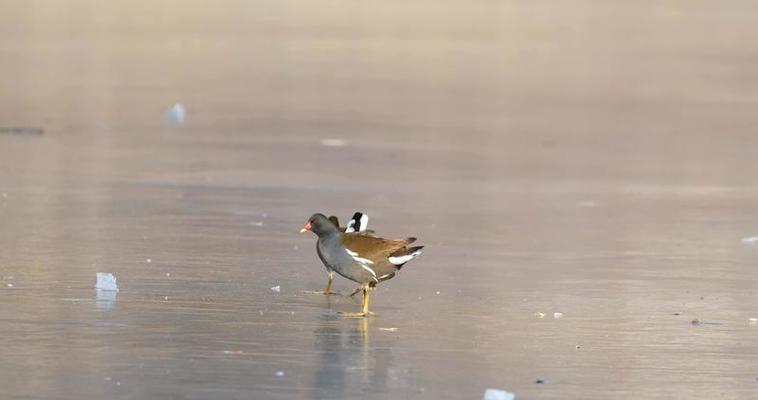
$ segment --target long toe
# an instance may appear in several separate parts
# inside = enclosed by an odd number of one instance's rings
[[[308,294],[327,295],[335,295],[339,293],[328,291],[320,290],[316,290],[314,291],[304,291],[304,293]]]

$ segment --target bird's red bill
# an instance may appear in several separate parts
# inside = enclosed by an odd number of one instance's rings
[[[303,233],[311,230],[312,226],[310,221],[308,221],[300,231],[300,233]]]

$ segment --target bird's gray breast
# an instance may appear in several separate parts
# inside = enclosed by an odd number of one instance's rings
[[[338,242],[339,238],[335,235],[334,237],[323,237],[318,240],[317,245],[317,250],[324,264],[346,278],[353,280],[360,283],[371,279],[370,275],[361,267],[355,261],[345,250],[343,246]]]

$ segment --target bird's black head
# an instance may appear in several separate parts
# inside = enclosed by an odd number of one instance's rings
[[[316,213],[310,217],[304,226],[300,231],[301,233],[311,231],[317,235],[320,236],[331,233],[335,233],[339,231],[336,226],[324,215],[320,213]]]

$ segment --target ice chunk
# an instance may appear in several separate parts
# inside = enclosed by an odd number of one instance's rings
[[[180,125],[184,123],[186,115],[186,110],[182,104],[176,103],[167,111],[166,116],[168,120],[172,123],[176,125]]]
[[[564,317],[564,314],[559,312],[555,312],[553,315],[553,316],[555,319],[559,319]]]
[[[512,400],[516,397],[513,393],[503,390],[499,389],[495,389],[489,388],[484,392],[483,400]]]
[[[758,318],[748,318],[748,324],[752,326],[758,325]]]
[[[741,239],[741,242],[746,245],[754,245],[758,244],[758,236],[749,236],[751,237],[746,237]]]
[[[276,371],[275,375],[278,377],[283,377],[285,375],[284,371]]]
[[[96,275],[97,280],[96,285],[96,290],[109,291],[119,291],[117,285],[116,278],[113,274],[109,273],[98,272]]]
[[[347,144],[345,140],[333,138],[325,138],[320,140],[320,142],[322,146],[331,147],[342,147],[346,145]]]
[[[272,287],[271,289],[273,292],[280,293],[281,291],[281,287],[277,285],[277,286]]]

